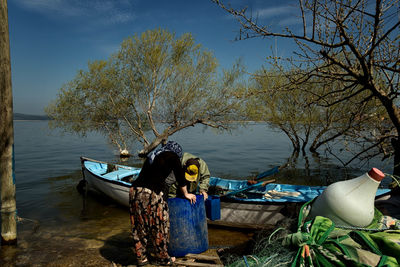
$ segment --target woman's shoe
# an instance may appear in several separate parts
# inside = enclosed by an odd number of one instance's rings
[[[151,264],[163,266],[173,266],[175,265],[174,260],[170,257],[166,258],[159,259],[161,258],[156,258],[152,259]]]
[[[148,264],[149,264],[149,262],[147,258],[143,259],[145,260],[139,260],[138,258],[137,262],[137,266],[144,266]]]

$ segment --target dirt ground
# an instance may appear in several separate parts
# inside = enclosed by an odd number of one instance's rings
[[[64,231],[56,231],[52,232],[36,231],[30,227],[19,231],[17,246],[3,246],[0,250],[0,266],[111,266],[115,267],[126,266],[135,266],[136,259],[132,252],[132,242],[131,237],[128,231],[118,231],[105,233],[101,231],[97,234],[86,235],[70,233],[67,236]],[[238,254],[242,250],[246,250],[254,234],[255,230],[242,230],[212,226],[208,228],[209,249],[219,250],[235,248]]]

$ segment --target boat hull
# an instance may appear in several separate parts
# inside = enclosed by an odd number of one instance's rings
[[[109,197],[120,204],[127,207],[129,206],[129,186],[116,184],[109,181],[104,180],[100,179],[96,176],[95,176],[90,172],[86,170],[85,171],[85,180],[87,181],[89,188],[90,189],[103,194]]]
[[[209,220],[208,223],[211,225],[225,226],[229,227],[244,228],[264,228],[269,226],[273,226],[283,219],[290,217],[295,216],[295,214],[287,214],[287,205],[293,205],[293,203],[282,204],[257,204],[245,203],[225,202],[221,202],[221,219],[213,221]]]
[[[92,190],[102,194],[112,199],[121,205],[129,208],[129,191],[131,183],[128,178],[134,177],[138,175],[141,169],[119,165],[115,165],[120,170],[115,170],[107,173],[107,168],[108,164],[85,158],[81,158],[82,166],[83,177],[87,184],[89,190]]]

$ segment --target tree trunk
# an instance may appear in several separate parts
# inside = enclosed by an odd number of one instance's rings
[[[13,132],[13,118],[12,99],[11,76],[10,51],[9,42],[8,17],[7,4],[7,0],[0,0],[0,105],[0,168],[1,190],[1,245],[11,245],[16,244],[17,240],[16,223],[15,181],[13,173],[13,145],[14,141]]]
[[[395,175],[400,176],[400,142],[398,139],[394,138],[391,141],[394,152],[394,162],[393,175]]]
[[[161,143],[165,144],[166,140],[168,139],[168,135],[162,134],[164,135],[157,136],[154,141],[147,146],[145,146],[140,152],[139,150],[138,156],[142,158],[144,158],[152,151]]]

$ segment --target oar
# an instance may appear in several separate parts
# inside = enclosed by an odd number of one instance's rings
[[[261,182],[250,185],[247,187],[233,191],[229,192],[227,194],[220,196],[223,197],[232,196],[238,193],[244,192],[258,187],[264,186],[269,183],[271,183],[275,181],[275,179],[271,180],[270,180],[263,182]],[[280,171],[280,166],[275,166],[273,168],[262,173],[257,175],[255,179],[252,180],[257,181],[258,181],[264,178],[272,175]]]
[[[267,184],[275,182],[275,179],[271,179],[266,181],[257,183],[258,184],[251,185],[247,187],[233,191],[232,191],[228,193],[221,197],[229,197],[235,195],[239,193],[242,193],[253,189],[267,185]]]
[[[241,193],[258,187],[265,186],[265,184],[271,183],[275,181],[276,180],[268,180],[267,183],[262,182],[253,184],[241,189],[229,192],[222,197],[228,196],[232,196],[238,193]],[[256,176],[257,177],[253,180],[256,181],[258,181],[264,178],[272,175],[278,172],[279,172],[280,168],[279,166],[276,166],[271,169],[264,172]]]
[[[262,173],[258,175],[257,176],[254,180],[259,181],[257,180],[261,180],[261,179],[272,175],[278,172],[279,172],[279,166],[277,166],[273,168]]]

